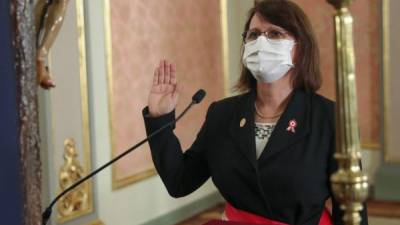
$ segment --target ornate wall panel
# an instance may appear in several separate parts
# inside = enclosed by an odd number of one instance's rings
[[[396,24],[400,18],[397,12],[400,6],[400,2],[395,0],[383,0],[383,40],[383,58],[384,63],[383,86],[384,102],[383,106],[384,114],[384,146],[385,150],[384,158],[386,162],[393,163],[400,163],[400,141],[397,128],[400,127],[400,101],[398,101],[400,94],[400,79],[398,75],[400,70],[399,64],[397,63],[400,56],[400,45],[398,41],[400,37],[400,30]]]
[[[84,21],[84,4],[83,0],[74,0],[69,2],[63,26],[50,52],[49,63],[49,70],[57,86],[44,94],[47,95],[47,111],[48,118],[45,118],[50,125],[50,129],[47,133],[48,137],[48,149],[50,194],[51,199],[92,170],[91,163],[92,154],[91,149],[88,90],[86,64],[85,26]],[[72,220],[76,221],[77,217],[83,223],[93,220],[93,216],[87,215],[93,212],[93,192],[92,181],[88,181],[63,197],[59,201],[54,207],[54,218],[53,223],[60,224],[67,223]]]
[[[207,96],[203,102],[192,110],[177,126],[176,133],[180,138],[182,146],[185,150],[192,143],[205,117],[209,103],[224,96],[224,76],[223,72],[221,18],[220,2],[213,0],[178,0],[174,1],[162,0],[108,0],[106,4],[106,22],[109,89],[110,121],[112,144],[112,156],[114,157],[145,137],[145,130],[141,113],[142,108],[146,106],[154,69],[161,59],[166,58],[177,64],[177,71],[178,79],[183,88],[177,109],[177,113],[181,112],[184,106],[189,103],[194,92],[201,88],[207,90]],[[113,188],[119,188],[155,174],[148,145],[146,144],[116,164],[113,168]]]

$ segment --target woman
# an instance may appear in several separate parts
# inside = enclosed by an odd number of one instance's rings
[[[334,133],[334,103],[315,93],[321,85],[321,76],[319,66],[319,52],[311,26],[307,18],[300,8],[292,2],[284,0],[266,0],[258,2],[250,11],[243,35],[244,44],[242,73],[236,87],[243,94],[212,103],[209,107],[205,121],[194,143],[186,152],[182,153],[179,141],[173,132],[173,128],[162,132],[149,141],[155,166],[171,196],[178,197],[187,195],[197,189],[210,177],[227,202],[225,210],[225,219],[266,224],[342,224],[337,202],[333,199],[332,218],[324,207],[326,199],[331,197],[329,178],[337,167],[333,157],[335,140]],[[175,74],[175,66],[164,60],[155,70],[153,85],[149,97],[148,107],[143,110],[146,128],[148,134],[175,118],[174,109],[178,100],[179,90]],[[363,224],[368,224],[365,209],[362,213]]]

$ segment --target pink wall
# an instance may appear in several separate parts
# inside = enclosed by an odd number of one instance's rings
[[[211,102],[223,97],[223,81],[220,12],[219,0],[176,0],[172,1],[166,0],[110,0],[111,10],[112,52],[113,67],[112,108],[113,114],[112,121],[115,138],[115,147],[117,152],[122,152],[145,136],[145,131],[141,111],[146,105],[154,68],[163,57],[169,59],[177,64],[178,79],[183,88],[179,104],[177,108],[177,114],[189,103],[194,92],[200,88],[207,90],[207,96],[201,104],[194,107],[189,114],[180,121],[175,132],[180,138],[183,148],[188,148],[193,141],[205,117],[206,110]],[[121,179],[148,169],[152,167],[152,163],[147,144],[116,165],[117,179]]]

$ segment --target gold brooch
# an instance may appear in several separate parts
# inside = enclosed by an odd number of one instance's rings
[[[242,118],[240,122],[240,127],[244,127],[246,123],[246,119],[244,118]]]

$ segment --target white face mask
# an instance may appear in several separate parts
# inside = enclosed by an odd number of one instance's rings
[[[263,34],[256,39],[258,40],[251,41],[245,44],[245,48],[243,56],[243,62],[246,67],[251,71],[256,80],[266,83],[271,83],[281,78],[293,67],[291,55],[291,51],[295,43],[293,40],[268,40]]]

